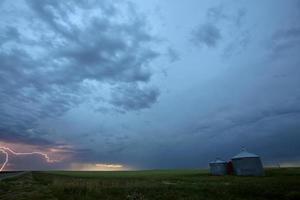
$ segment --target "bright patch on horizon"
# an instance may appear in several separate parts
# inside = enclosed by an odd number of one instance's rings
[[[96,164],[90,163],[73,163],[71,164],[71,168],[72,170],[89,171],[119,171],[130,170],[130,168],[123,166],[125,165],[117,164],[113,164],[95,163]]]
[[[123,165],[119,165],[115,164],[117,165],[111,164],[96,164],[96,167],[103,168],[115,168],[116,169],[123,168]]]

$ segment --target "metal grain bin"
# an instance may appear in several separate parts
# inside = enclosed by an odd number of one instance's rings
[[[221,175],[226,175],[227,173],[227,162],[226,162],[222,160],[218,159],[214,161],[209,163],[211,174],[214,175],[220,176]]]
[[[244,150],[242,152],[232,158],[233,167],[234,169],[234,173],[239,176],[263,176],[264,174],[263,166],[261,160],[259,156],[255,154],[247,152],[248,151]]]

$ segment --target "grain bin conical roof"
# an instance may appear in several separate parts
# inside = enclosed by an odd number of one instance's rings
[[[242,150],[240,153],[233,157],[232,158],[232,159],[247,158],[251,158],[260,157],[258,155],[251,153],[245,150]]]
[[[226,161],[222,160],[217,158],[215,161],[209,162],[212,163],[218,164],[225,163],[226,163]]]

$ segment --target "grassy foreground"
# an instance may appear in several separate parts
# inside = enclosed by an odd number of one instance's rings
[[[89,200],[112,199],[137,200],[168,199],[172,200],[179,199],[187,199],[191,200],[198,199],[208,200],[213,199],[232,199],[236,200],[249,199],[261,200],[268,199],[273,199],[300,200],[300,168],[286,168],[284,169],[267,169],[265,177],[240,177],[230,176],[216,177],[210,176],[206,171],[192,170],[147,171],[133,172],[31,172],[16,178],[0,181],[0,199],[7,200],[20,200],[24,199],[33,200],[46,200],[50,199],[65,200]]]

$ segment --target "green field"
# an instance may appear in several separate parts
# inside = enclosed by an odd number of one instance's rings
[[[253,199],[258,200],[269,199],[300,200],[300,168],[283,168],[281,169],[266,169],[266,177],[244,177],[228,176],[218,177],[210,176],[207,171],[193,170],[160,170],[148,171],[126,172],[66,172],[62,171],[52,172],[30,172],[16,178],[7,179],[0,182],[0,199],[9,200],[45,200],[49,199],[66,200],[91,200],[110,199],[139,200],[146,199],[150,200],[154,199],[168,199],[172,200],[177,199],[201,199],[205,200],[216,199]]]

